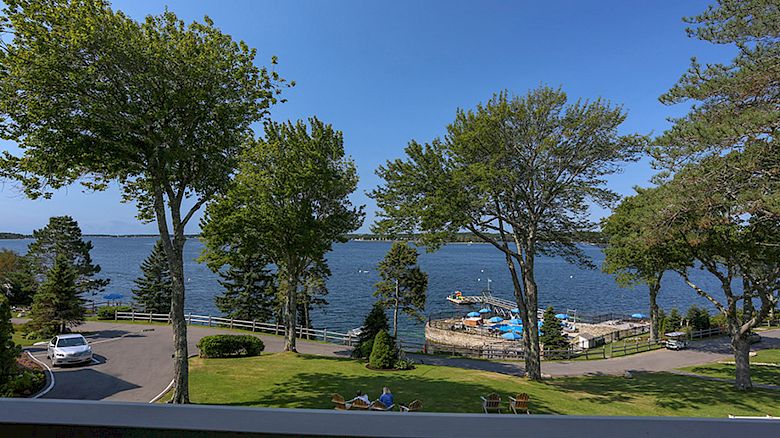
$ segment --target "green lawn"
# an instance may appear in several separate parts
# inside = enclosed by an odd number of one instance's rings
[[[758,350],[756,357],[750,357],[751,364],[751,376],[753,383],[776,385],[780,386],[780,349]],[[735,365],[726,363],[713,363],[709,364],[683,368],[682,370],[702,375],[727,379],[735,379]],[[759,363],[776,364],[777,366],[758,365]]]
[[[749,393],[740,393],[732,389],[729,384],[663,373],[653,374],[638,373],[633,379],[607,376],[560,378],[539,383],[508,375],[447,367],[419,365],[412,371],[371,371],[363,363],[353,360],[287,353],[276,353],[250,358],[228,359],[191,359],[190,378],[191,400],[196,403],[247,406],[331,409],[330,397],[335,391],[350,399],[356,390],[363,390],[374,400],[383,386],[390,386],[397,402],[407,403],[418,398],[424,403],[424,411],[481,413],[480,395],[496,392],[506,401],[510,395],[526,391],[531,397],[531,412],[540,414],[696,416],[723,417],[729,415],[780,415],[780,391],[756,390]]]
[[[46,339],[25,339],[22,334],[22,326],[17,324],[13,324],[14,332],[12,336],[12,340],[17,344],[23,346],[30,346],[37,342],[43,341]]]

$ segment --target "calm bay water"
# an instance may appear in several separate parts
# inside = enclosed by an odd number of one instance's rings
[[[379,281],[376,266],[390,247],[390,242],[351,241],[343,244],[336,244],[327,258],[333,275],[328,281],[328,306],[315,310],[313,317],[316,327],[342,331],[359,326],[375,300],[372,294],[374,284]],[[612,277],[597,270],[581,269],[558,258],[542,257],[536,263],[541,307],[551,305],[560,310],[573,309],[589,313],[619,312],[624,313],[648,313],[647,288],[642,286],[631,289],[618,288]],[[459,309],[444,298],[456,289],[468,294],[476,294],[487,286],[487,279],[491,279],[491,289],[496,296],[513,300],[510,278],[501,254],[489,244],[449,244],[434,253],[421,253],[420,266],[430,275],[426,314]],[[155,238],[128,238],[90,237],[94,246],[92,259],[102,267],[101,277],[110,278],[111,282],[104,294],[113,293],[123,294],[126,301],[132,297],[133,280],[140,275],[140,263],[151,253]],[[216,276],[206,266],[195,262],[203,247],[197,239],[190,239],[185,247],[186,312],[219,315],[212,298],[222,292]],[[708,301],[698,296],[675,274],[666,274],[658,303],[666,310],[677,307],[685,311],[692,303],[713,310]],[[403,337],[418,339],[422,338],[422,325],[404,318],[400,324]],[[696,270],[691,276],[707,288],[717,291],[718,281],[705,272]],[[30,240],[0,240],[0,247],[25,253]],[[586,245],[583,249],[599,267],[604,255],[599,247]]]

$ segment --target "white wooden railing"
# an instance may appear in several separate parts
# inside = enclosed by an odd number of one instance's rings
[[[233,329],[241,329],[253,332],[260,332],[278,335],[286,335],[286,330],[283,325],[251,320],[243,320],[188,313],[185,316],[187,324],[212,327],[221,327]],[[357,338],[351,334],[337,332],[326,329],[315,329],[297,326],[296,333],[297,338],[315,340],[349,346],[353,346],[357,342]],[[143,322],[156,322],[171,323],[170,314],[134,312],[117,312],[113,315],[115,320],[127,320]]]

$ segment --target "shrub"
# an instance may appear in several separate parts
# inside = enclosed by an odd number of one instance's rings
[[[98,308],[96,315],[98,319],[104,320],[109,319],[114,319],[115,312],[130,312],[133,310],[131,306],[125,305],[120,305],[118,306],[106,306]]]
[[[394,368],[397,370],[410,370],[415,368],[414,366],[414,362],[410,359],[399,359],[394,363]]]
[[[393,340],[386,331],[383,330],[378,333],[374,339],[373,346],[369,361],[371,368],[378,369],[389,369],[393,368],[396,358],[396,352]]]
[[[25,370],[11,377],[4,385],[0,385],[0,397],[12,397],[29,396],[41,389],[45,382],[45,375],[39,371],[35,371]]]
[[[352,353],[352,357],[361,359],[368,358],[372,352],[374,339],[379,332],[383,330],[389,330],[389,323],[383,306],[378,302],[376,302],[369,313],[366,317],[362,326],[362,330],[359,336],[358,343]]]
[[[218,358],[244,356],[259,356],[264,349],[264,344],[259,338],[248,335],[213,335],[204,337],[198,342],[197,346],[200,350],[200,356],[207,358]]]

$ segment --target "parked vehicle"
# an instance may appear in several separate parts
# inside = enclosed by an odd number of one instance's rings
[[[665,342],[665,348],[672,350],[680,350],[688,348],[688,334],[684,332],[672,332],[664,334],[668,338]]]
[[[52,366],[56,366],[66,364],[87,363],[92,361],[93,353],[88,341],[80,334],[64,334],[56,336],[50,340],[47,350],[47,357],[51,360]]]

